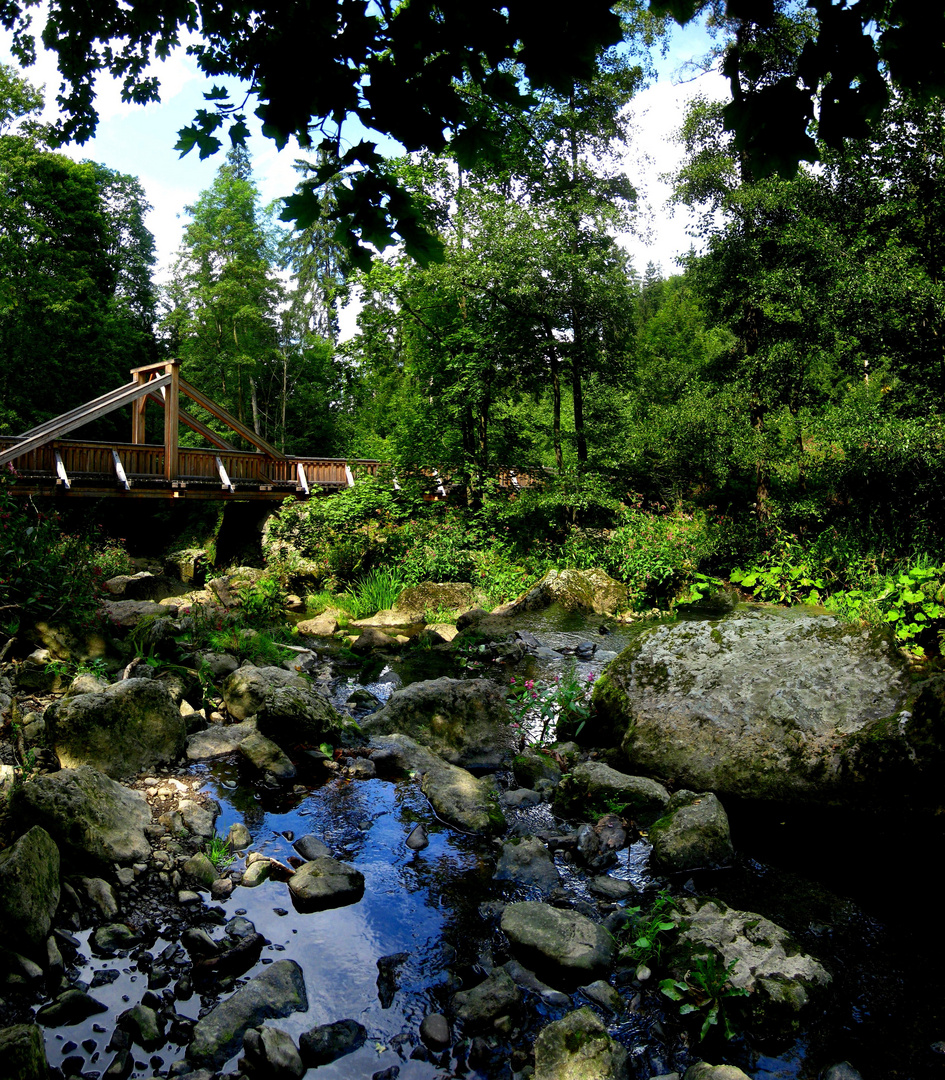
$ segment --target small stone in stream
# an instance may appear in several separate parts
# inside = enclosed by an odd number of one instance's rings
[[[244,1056],[239,1065],[248,1075],[263,1077],[269,1080],[294,1078],[298,1080],[305,1074],[306,1068],[291,1036],[284,1031],[267,1025],[246,1030],[243,1040]]]
[[[180,890],[178,893],[178,902],[183,905],[199,903],[201,898],[198,893],[188,890]]]
[[[264,858],[248,865],[244,871],[241,883],[243,887],[252,888],[257,886],[270,878],[271,866],[269,859]]]
[[[448,1021],[444,1015],[437,1013],[426,1015],[420,1026],[420,1038],[429,1049],[436,1051],[446,1049],[450,1044],[451,1039]]]
[[[252,837],[248,828],[242,822],[238,822],[231,825],[226,837],[226,841],[231,850],[243,849],[249,846],[252,842]]]
[[[237,915],[228,921],[225,926],[226,933],[231,937],[242,939],[253,936],[256,932],[254,924],[242,915]]]
[[[120,923],[116,923],[100,927],[95,930],[90,941],[91,950],[97,955],[104,956],[110,956],[129,950],[140,941],[140,936],[128,926]]]
[[[612,1013],[618,1014],[624,1010],[624,1001],[614,987],[604,980],[598,980],[588,985],[580,987],[581,992],[596,1005]]]
[[[90,989],[95,989],[101,986],[110,984],[119,978],[120,972],[116,969],[110,969],[106,968],[96,970],[93,974],[90,984]]]
[[[309,861],[319,857],[327,856],[331,857],[331,849],[319,838],[311,834],[307,834],[296,841],[293,845],[294,849],[304,860]]]
[[[371,1080],[396,1080],[400,1073],[400,1067],[395,1065],[383,1070],[372,1074]]]
[[[181,936],[181,942],[191,956],[204,957],[213,955],[218,952],[218,945],[202,927],[188,927]]]
[[[55,1000],[42,1007],[36,1015],[37,1022],[47,1027],[52,1027],[75,1024],[95,1014],[107,1011],[107,1006],[80,990],[72,988],[59,995]]]
[[[592,878],[588,883],[588,887],[591,894],[600,898],[616,902],[624,900],[638,892],[635,886],[629,882],[606,875],[599,875]]]
[[[364,875],[348,864],[325,856],[307,862],[291,876],[288,883],[293,902],[298,911],[308,912],[358,903],[364,895]]]
[[[415,851],[423,850],[428,846],[429,842],[427,831],[422,823],[415,826],[405,841],[407,847]]]
[[[344,1019],[336,1022],[315,1027],[300,1035],[300,1049],[304,1062],[310,1067],[315,1067],[329,1063],[360,1048],[366,1040],[366,1029],[361,1025],[352,1019]]]
[[[861,1074],[851,1066],[849,1062],[842,1062],[830,1066],[823,1074],[823,1080],[862,1080]]]

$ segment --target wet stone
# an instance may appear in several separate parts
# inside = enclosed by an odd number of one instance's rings
[[[429,1049],[436,1051],[446,1049],[451,1043],[449,1024],[445,1016],[438,1013],[426,1015],[420,1026],[420,1038]]]
[[[408,836],[405,842],[407,847],[415,851],[423,850],[428,846],[429,842],[427,831],[423,824],[417,824]]]
[[[90,943],[92,950],[96,955],[105,956],[112,956],[118,953],[128,951],[136,945],[140,939],[139,935],[126,924],[116,923],[100,927],[93,933]]]
[[[364,876],[351,865],[323,855],[306,863],[287,882],[295,905],[300,911],[313,911],[348,905],[360,901],[364,893]]]
[[[245,1033],[243,1041],[244,1057],[239,1064],[244,1072],[252,1076],[258,1076],[273,1080],[288,1080],[292,1078],[300,1080],[306,1070],[299,1052],[290,1035],[279,1029],[265,1025],[259,1028],[251,1028]]]
[[[72,988],[60,995],[53,1001],[42,1007],[36,1015],[37,1022],[47,1027],[53,1027],[76,1024],[95,1014],[107,1011],[107,1006],[79,989]]]
[[[294,850],[306,861],[310,861],[320,857],[331,856],[331,849],[319,838],[311,834],[308,834],[295,841],[293,845]]]
[[[329,1063],[360,1048],[366,1040],[366,1029],[351,1018],[335,1022],[315,1027],[300,1035],[300,1051],[305,1064],[312,1068]]]

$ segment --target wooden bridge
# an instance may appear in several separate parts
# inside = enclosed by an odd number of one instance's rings
[[[339,459],[285,455],[181,377],[178,360],[131,369],[131,382],[16,437],[0,437],[0,467],[12,470],[15,492],[26,495],[94,497],[278,500],[307,497],[354,485],[355,475],[377,475],[383,464],[377,460]],[[63,438],[78,428],[127,405],[132,405],[131,438],[127,443],[106,443]],[[179,405],[182,393],[253,446],[254,451],[240,451]],[[164,440],[162,444],[145,443],[145,410],[149,401],[164,408]],[[503,468],[496,480],[512,491],[536,483],[536,476]],[[426,471],[430,499],[445,499],[451,486],[432,470]],[[213,448],[179,447],[180,423],[201,435]]]
[[[146,498],[248,499],[281,500],[290,497],[303,497],[353,485],[355,473],[376,475],[381,465],[379,461],[286,456],[181,377],[178,360],[132,369],[129,383],[16,437],[0,437],[0,467],[11,468],[15,474],[14,490],[24,494]],[[89,422],[130,404],[132,409],[131,438],[128,443],[104,443],[63,438]],[[242,452],[180,406],[180,395],[186,395],[257,449]],[[164,409],[164,443],[145,443],[145,409],[150,400]],[[212,448],[179,447],[179,427],[182,422],[209,442]]]

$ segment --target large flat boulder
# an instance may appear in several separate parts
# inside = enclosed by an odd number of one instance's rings
[[[8,848],[0,852],[0,941],[16,951],[36,955],[42,951],[45,958],[45,945],[60,898],[60,861],[58,848],[46,830],[35,824]]]
[[[626,1048],[609,1035],[604,1025],[589,1007],[585,1006],[544,1027],[535,1041],[535,1080],[626,1080],[628,1073],[628,1056]]]
[[[183,754],[186,740],[186,723],[172,695],[160,682],[145,678],[132,678],[115,683],[100,691],[76,694],[49,707],[44,716],[51,745],[65,769],[89,765],[114,778],[129,776],[174,762]]]
[[[942,681],[930,683],[916,695],[901,659],[886,637],[808,610],[747,609],[717,621],[688,621],[654,627],[612,662],[594,687],[595,712],[580,737],[595,745],[621,745],[632,770],[691,789],[767,800],[877,806],[941,802],[937,779],[945,762],[945,728]]]
[[[602,926],[574,911],[559,909],[537,900],[508,904],[502,913],[501,928],[510,940],[513,952],[520,960],[554,985],[584,982],[606,975],[613,962],[616,946],[613,936]]]
[[[230,674],[222,688],[228,712],[239,722],[255,716],[260,733],[283,746],[296,742],[318,743],[336,739],[342,727],[342,719],[328,699],[316,691],[311,682],[294,673],[278,667],[255,667],[245,666]]]
[[[297,910],[308,912],[344,906],[359,902],[364,894],[365,882],[363,874],[350,865],[326,855],[310,860],[297,869],[287,883]]]
[[[413,683],[395,692],[384,707],[363,720],[360,727],[368,734],[404,734],[430,749],[446,761],[464,767],[497,767],[513,750],[510,714],[503,689],[496,683],[486,680],[463,680],[444,678]]]
[[[497,609],[495,615],[512,616],[557,604],[566,610],[600,614],[613,614],[626,608],[628,604],[627,587],[598,568],[583,570],[568,568],[562,570],[552,569],[522,597]]]
[[[144,829],[150,822],[150,810],[143,795],[123,787],[91,766],[82,766],[35,778],[16,793],[13,807],[21,817],[42,826],[56,842],[62,854],[81,862],[89,859],[97,863],[136,862],[149,859],[151,851]]]

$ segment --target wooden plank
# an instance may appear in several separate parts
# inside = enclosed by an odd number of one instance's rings
[[[304,468],[302,462],[298,462],[296,466],[299,484],[304,494],[309,496],[310,490]]]
[[[135,445],[145,442],[145,413],[148,396],[143,396],[132,403],[132,429],[131,440]],[[139,386],[143,385],[149,380],[141,373],[133,372],[133,382]]]
[[[235,490],[234,486],[230,480],[223,463],[219,455],[215,455],[215,460],[218,472],[221,480],[222,486],[232,492]]]
[[[60,481],[67,491],[71,488],[70,480],[65,468],[62,458],[58,450],[54,453],[56,468],[56,473]]]
[[[130,490],[130,485],[128,480],[117,450],[112,449],[111,452],[116,473],[119,481],[126,491]]]
[[[0,454],[0,466],[8,463],[36,448],[50,442],[67,433],[136,400],[142,395],[149,392],[149,387],[156,388],[154,384],[167,385],[170,381],[170,376],[166,375],[144,386],[137,386],[131,383],[85,405],[31,430],[12,446]]]
[[[235,447],[186,410],[179,407],[179,418],[185,425],[205,438],[214,446],[221,450],[237,452]],[[163,408],[165,404],[165,395],[154,392],[147,398],[156,402]]]
[[[165,480],[172,483],[178,479],[179,470],[179,365],[175,362],[166,365],[166,374],[170,377],[166,392],[165,405],[164,450],[164,472]]]
[[[345,471],[345,477],[346,483],[348,487],[353,487],[355,482],[352,471],[349,464],[346,462],[344,467]]]
[[[179,381],[181,390],[194,401],[228,426],[248,442],[275,460],[280,461],[286,460],[286,456],[241,422],[221,406],[217,404],[182,378]]]

